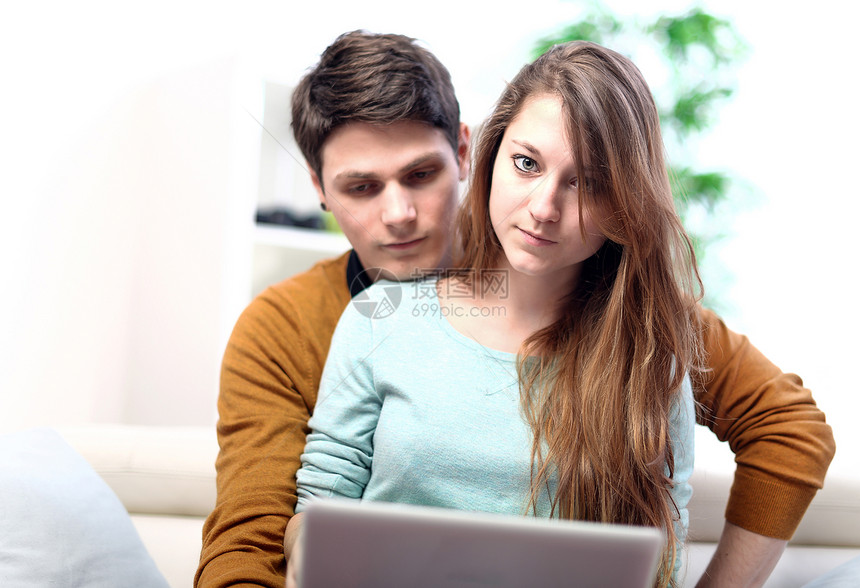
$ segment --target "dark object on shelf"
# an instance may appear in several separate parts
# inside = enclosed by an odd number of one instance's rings
[[[256,222],[262,224],[267,224],[318,229],[324,229],[324,222],[322,217],[317,213],[313,213],[306,215],[299,215],[294,212],[282,207],[275,207],[271,208],[258,209],[256,215]]]

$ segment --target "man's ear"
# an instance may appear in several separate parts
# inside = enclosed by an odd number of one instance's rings
[[[315,171],[309,171],[309,172],[312,183],[317,193],[319,201],[323,205],[327,207],[327,203],[323,186],[321,181]]]
[[[470,166],[470,149],[471,131],[467,124],[461,122],[458,135],[458,148],[457,152],[459,167],[459,179],[462,181],[466,180],[469,174]]]

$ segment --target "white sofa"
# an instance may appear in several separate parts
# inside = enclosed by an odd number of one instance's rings
[[[214,460],[218,450],[214,427],[150,427],[119,425],[94,425],[59,429],[64,439],[85,458],[121,499],[146,547],[172,588],[191,587],[200,552],[202,524],[215,502]],[[860,474],[850,473],[848,468],[832,467],[824,489],[818,493],[789,547],[766,585],[770,588],[798,587],[839,565],[860,556]],[[690,542],[685,586],[693,586],[710,558],[723,524],[723,512],[731,481],[731,467],[724,457],[702,456],[698,452],[693,484],[695,494],[690,506],[691,515]]]

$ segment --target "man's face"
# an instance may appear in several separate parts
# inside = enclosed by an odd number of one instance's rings
[[[460,151],[456,154],[441,130],[420,122],[402,121],[389,125],[373,125],[366,123],[349,123],[338,128],[327,138],[322,151],[322,187],[318,178],[313,177],[321,202],[326,204],[355,250],[366,270],[385,270],[385,277],[400,279],[415,278],[415,269],[424,272],[445,266],[449,262],[452,224],[459,198],[459,181],[466,178],[468,166],[468,128],[462,126]]]

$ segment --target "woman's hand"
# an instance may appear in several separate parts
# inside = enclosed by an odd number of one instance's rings
[[[286,528],[284,539],[284,553],[287,561],[286,580],[286,588],[298,588],[298,583],[300,576],[302,541],[301,543],[302,513],[298,513],[291,517]]]

